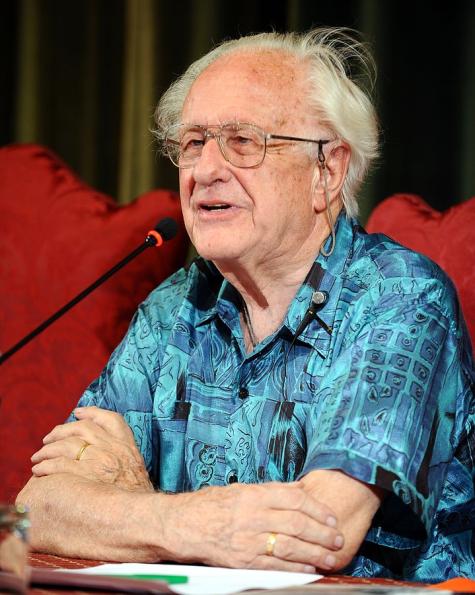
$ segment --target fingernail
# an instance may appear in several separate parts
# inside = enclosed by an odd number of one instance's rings
[[[332,516],[328,516],[326,520],[326,524],[329,526],[334,527],[336,527],[337,523],[337,519],[336,518]]]
[[[324,561],[325,566],[328,568],[333,568],[336,562],[336,560],[335,556],[331,555],[327,555]]]
[[[343,545],[343,541],[344,543],[343,537],[340,535],[339,535],[335,538],[334,542],[334,546],[338,548],[341,548]]]

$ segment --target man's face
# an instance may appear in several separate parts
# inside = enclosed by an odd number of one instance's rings
[[[222,155],[216,140],[211,138],[204,145],[201,156],[193,168],[180,170],[180,191],[183,214],[188,232],[198,252],[204,257],[224,266],[233,265],[258,266],[263,263],[277,265],[307,247],[315,225],[315,216],[311,193],[312,177],[316,164],[308,152],[309,144],[279,142],[279,148],[274,150],[269,147],[263,163],[258,168],[244,169],[233,166]],[[187,97],[182,114],[182,124],[217,125],[227,122],[238,122],[255,124],[268,133],[315,138],[315,121],[306,105],[302,70],[296,66],[294,60],[276,52],[241,53],[223,57],[206,69],[194,83]],[[222,204],[226,208],[215,208]]]

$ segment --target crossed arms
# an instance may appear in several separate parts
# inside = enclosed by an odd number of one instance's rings
[[[45,437],[43,447],[33,455],[33,476],[18,496],[17,501],[28,505],[31,510],[32,524],[31,543],[35,550],[92,559],[153,562],[161,560],[204,563],[209,565],[311,572],[332,572],[345,567],[356,553],[383,498],[383,490],[365,484],[337,470],[314,470],[298,481],[290,483],[235,484],[224,487],[209,487],[191,493],[169,494],[154,491],[130,429],[119,414],[94,407],[86,407],[75,410],[77,421],[58,426]],[[277,535],[273,555],[266,555],[266,544],[270,532]],[[78,462],[76,456],[85,441],[89,444]]]

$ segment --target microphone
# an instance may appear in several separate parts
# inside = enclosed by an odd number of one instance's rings
[[[147,236],[145,242],[149,246],[153,246],[160,247],[164,242],[174,238],[178,231],[178,223],[173,219],[169,217],[163,219],[158,222],[154,229],[149,231]]]
[[[75,297],[37,327],[12,347],[0,355],[0,365],[2,364],[23,347],[68,311],[129,262],[149,247],[160,247],[163,243],[175,237],[178,231],[178,224],[174,219],[167,217],[159,221],[156,225],[154,229],[149,231],[144,242],[123,259],[105,273]]]
[[[313,319],[317,320],[320,326],[331,336],[332,330],[318,315],[317,311],[324,306],[328,299],[328,293],[325,291],[318,291],[313,292],[311,303],[294,335],[295,339],[300,336]]]
[[[325,291],[318,290],[312,293],[311,303],[304,316],[301,322],[296,330],[289,347],[285,355],[284,365],[283,390],[284,398],[287,399],[287,388],[286,384],[287,374],[286,375],[288,357],[291,350],[297,340],[313,319],[315,319],[322,328],[330,335],[332,334],[332,328],[329,326],[318,316],[317,311],[321,309],[328,300],[329,294]]]

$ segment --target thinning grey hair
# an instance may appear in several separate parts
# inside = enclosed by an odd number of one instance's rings
[[[155,112],[156,128],[152,131],[158,140],[163,140],[167,129],[172,125],[179,124],[185,100],[194,82],[207,67],[221,57],[233,53],[267,51],[283,52],[292,56],[305,67],[308,84],[308,104],[319,120],[319,124],[350,147],[351,153],[348,171],[342,190],[342,199],[348,216],[356,216],[358,211],[356,195],[372,161],[378,156],[378,118],[370,95],[374,83],[376,70],[372,56],[366,44],[360,40],[356,31],[342,28],[317,28],[305,33],[262,33],[225,41],[197,60],[171,85],[161,98]]]

